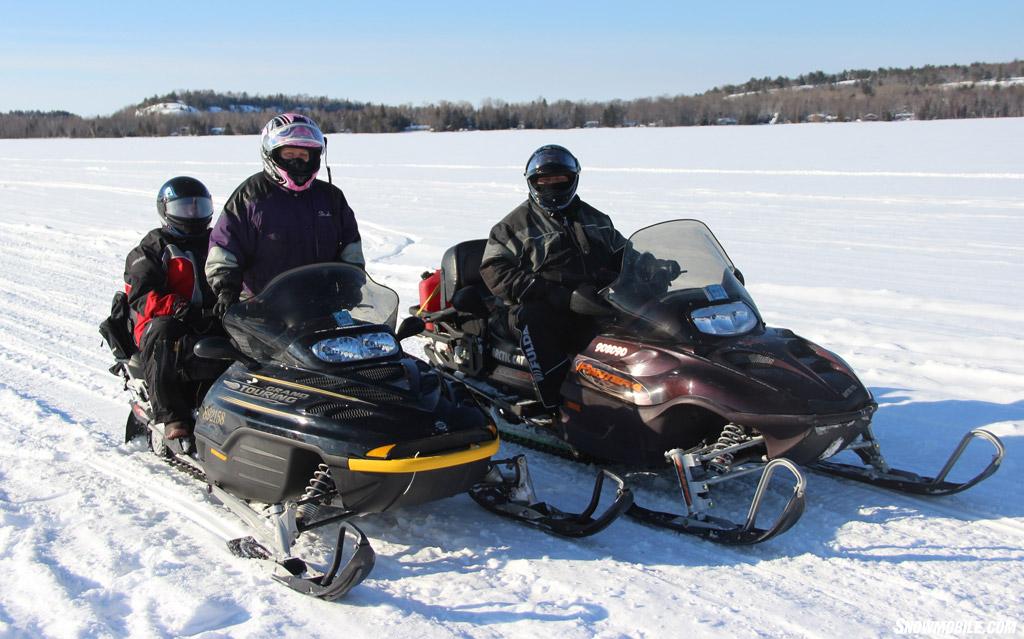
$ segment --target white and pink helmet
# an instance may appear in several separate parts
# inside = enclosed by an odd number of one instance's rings
[[[273,180],[284,188],[294,191],[302,191],[311,187],[319,169],[321,156],[325,143],[323,135],[316,123],[310,118],[304,115],[295,113],[285,113],[275,117],[266,124],[261,133],[261,154],[266,174]],[[282,162],[278,150],[286,146],[302,147],[309,150],[310,160],[303,166],[289,166]]]

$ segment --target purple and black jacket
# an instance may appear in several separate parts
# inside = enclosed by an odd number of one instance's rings
[[[246,179],[229,198],[210,235],[210,248],[205,271],[209,283],[215,293],[225,291],[242,292],[246,295],[256,295],[278,274],[296,267],[320,262],[343,261],[363,267],[365,262],[362,252],[360,236],[354,214],[341,190],[331,184],[318,180],[307,190],[295,192],[277,186],[261,172]]]

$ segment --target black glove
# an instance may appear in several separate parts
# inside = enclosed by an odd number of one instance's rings
[[[645,252],[637,259],[636,268],[640,281],[657,281],[666,284],[674,280],[682,273],[682,269],[677,261],[669,259],[662,259],[656,258],[651,253]]]
[[[227,290],[223,290],[218,293],[217,301],[212,309],[214,314],[218,318],[222,318],[232,304],[237,303],[239,295],[238,291]]]
[[[176,319],[184,322],[188,318],[191,305],[187,300],[179,299],[172,304],[172,310],[171,315]]]
[[[667,277],[669,282],[675,280],[682,272],[681,266],[677,261],[669,259],[659,259],[657,262],[658,267]]]

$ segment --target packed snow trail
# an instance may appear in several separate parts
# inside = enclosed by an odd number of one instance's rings
[[[436,266],[448,245],[479,236],[525,197],[520,164],[542,142],[565,143],[582,159],[581,196],[612,215],[624,234],[664,218],[693,217],[706,221],[743,272],[769,324],[787,327],[839,353],[850,362],[881,403],[874,428],[893,464],[933,474],[967,429],[985,426],[1003,438],[1008,452],[1003,468],[983,485],[946,499],[919,499],[809,473],[807,513],[791,531],[756,548],[725,548],[621,520],[595,537],[575,542],[554,538],[487,514],[465,496],[360,520],[378,555],[376,570],[341,603],[315,602],[271,582],[257,565],[230,556],[223,541],[245,533],[241,522],[209,499],[202,486],[153,457],[141,443],[120,443],[128,407],[96,329],[121,281],[124,255],[155,222],[154,192],[171,175],[191,174],[209,185],[218,205],[258,164],[255,138],[0,141],[6,171],[0,187],[0,485],[0,637],[297,637],[320,635],[423,637],[575,637],[887,636],[915,621],[1023,621],[1019,570],[1024,554],[1024,500],[1021,495],[1024,418],[1024,307],[1019,280],[1024,268],[1024,178],[1020,146],[1024,121],[1000,120],[856,125],[333,136],[343,162],[333,170],[361,222],[371,275],[400,292],[403,309],[415,303],[419,274]],[[526,450],[543,500],[570,506],[587,501],[594,469]],[[633,479],[647,504],[673,509],[672,481],[666,476]],[[335,532],[328,530],[300,538],[301,553],[323,560]],[[724,510],[743,512],[750,485],[724,489]],[[984,464],[989,451],[972,445],[964,463]],[[504,444],[503,455],[525,451]]]

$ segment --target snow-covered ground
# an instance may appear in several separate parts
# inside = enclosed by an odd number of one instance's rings
[[[875,428],[891,461],[919,472],[934,473],[964,431],[978,426],[993,430],[1008,446],[1004,468],[976,489],[944,499],[913,498],[817,475],[808,475],[808,510],[793,530],[756,548],[727,548],[622,521],[593,537],[573,543],[530,530],[482,511],[466,496],[362,520],[379,557],[374,573],[341,603],[316,602],[270,582],[258,567],[230,555],[223,542],[245,532],[234,516],[208,500],[202,488],[152,457],[141,443],[120,444],[127,406],[96,330],[120,281],[125,254],[156,221],[154,198],[160,183],[177,174],[203,179],[221,205],[236,184],[260,167],[255,137],[0,141],[0,575],[0,635],[7,637],[309,637],[476,637],[885,636],[937,622],[930,630],[1008,630],[1024,634],[1024,494],[1024,286],[1024,119],[1004,120],[701,128],[331,136],[330,162],[359,219],[373,276],[401,292],[403,308],[414,303],[418,278],[455,241],[484,236],[492,224],[526,197],[521,168],[532,149],[548,141],[566,144],[582,159],[582,198],[611,214],[623,233],[669,218],[694,217],[708,222],[739,267],[766,319],[834,349],[853,365],[881,402]],[[593,470],[531,452],[531,465],[544,497],[555,504],[585,502]],[[333,533],[301,539],[305,554],[324,553]],[[989,453],[979,443],[968,451],[966,463],[983,464]],[[741,501],[750,487],[737,486],[725,495]]]

